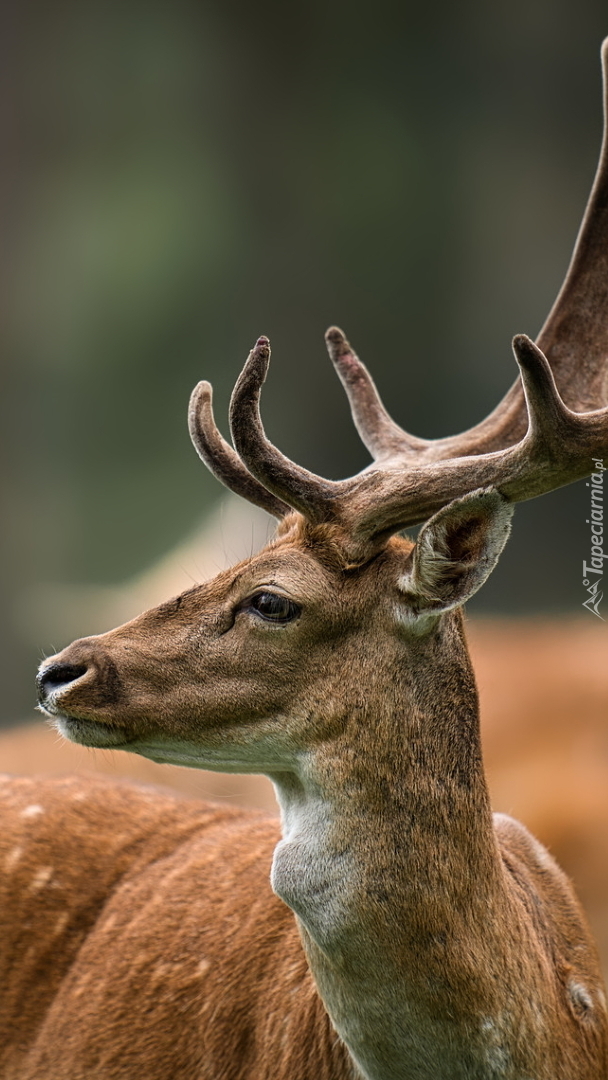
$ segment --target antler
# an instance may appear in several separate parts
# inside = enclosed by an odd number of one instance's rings
[[[259,338],[247,361],[231,399],[231,430],[237,453],[223,439],[213,422],[209,384],[200,383],[191,402],[191,433],[200,455],[225,484],[279,516],[294,507],[313,522],[333,521],[343,526],[353,552],[363,551],[398,529],[423,521],[449,502],[477,488],[493,486],[511,501],[525,500],[581,478],[593,470],[592,459],[608,455],[608,133],[608,38],[601,49],[604,81],[604,139],[596,178],[564,285],[535,345],[525,334],[515,337],[513,347],[521,376],[488,418],[464,433],[444,439],[424,440],[406,433],[390,418],[366,369],[339,328],[331,327],[326,336],[329,353],[348,395],[356,428],[375,461],[359,475],[343,481],[328,481],[291,462],[266,439],[259,412],[259,396],[271,356],[267,338]]]

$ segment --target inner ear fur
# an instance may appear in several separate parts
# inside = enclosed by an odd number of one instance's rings
[[[411,557],[411,566],[399,581],[399,588],[409,599],[416,613],[446,611],[465,603],[483,584],[496,564],[509,536],[513,507],[495,489],[480,489],[449,504],[430,519],[421,529]]]

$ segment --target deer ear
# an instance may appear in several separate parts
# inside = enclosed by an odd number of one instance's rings
[[[441,510],[422,527],[412,554],[410,568],[399,580],[399,588],[409,600],[413,615],[439,613],[464,604],[483,584],[495,566],[509,536],[513,507],[495,489],[482,489],[454,501]]]

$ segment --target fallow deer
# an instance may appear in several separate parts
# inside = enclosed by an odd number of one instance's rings
[[[328,331],[327,344],[373,464],[349,481],[329,482],[288,461],[265,437],[257,406],[269,359],[268,339],[259,338],[235,387],[231,405],[232,449],[214,425],[209,384],[199,383],[191,401],[190,430],[201,457],[224,483],[280,519],[276,539],[259,554],[108,634],[79,640],[43,664],[39,674],[40,705],[65,736],[86,746],[123,748],[157,760],[227,771],[266,773],[275,782],[282,826],[260,815],[177,800],[148,790],[100,782],[6,780],[2,831],[1,1066],[3,1080],[337,1080],[600,1080],[608,1075],[608,1023],[598,957],[571,887],[546,850],[512,819],[491,814],[481,757],[476,690],[465,644],[461,606],[487,579],[508,537],[512,504],[584,476],[608,453],[606,354],[608,343],[608,144],[605,136],[599,172],[566,282],[536,345],[522,335],[513,341],[521,378],[486,421],[457,437],[427,442],[404,433],[387,415],[368,373],[338,329]],[[415,545],[397,534],[414,523],[423,523]]]

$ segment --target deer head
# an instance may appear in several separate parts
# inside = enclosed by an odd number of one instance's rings
[[[608,149],[605,135],[597,177],[566,281],[536,344],[523,334],[512,341],[520,377],[495,410],[475,428],[454,437],[428,441],[407,434],[390,418],[367,371],[340,330],[332,327],[326,336],[329,353],[350,400],[354,423],[374,461],[358,475],[336,483],[315,475],[286,458],[264,435],[258,403],[271,356],[268,340],[261,336],[250,354],[232,395],[230,417],[234,448],[221,436],[213,418],[211,386],[202,381],[193,392],[189,415],[191,436],[201,458],[225,485],[280,519],[276,539],[256,557],[108,634],[78,641],[44,664],[39,675],[40,705],[68,737],[95,746],[122,746],[157,758],[216,768],[260,771],[285,767],[289,752],[320,731],[302,720],[319,715],[320,702],[329,715],[358,687],[347,688],[343,675],[347,662],[373,684],[381,655],[383,671],[406,640],[416,642],[459,624],[453,612],[479,588],[497,561],[507,537],[512,505],[583,477],[593,470],[593,459],[608,455],[608,328],[604,313],[608,303]],[[396,535],[405,527],[423,522],[416,546]]]
[[[231,424],[236,451],[224,441],[213,421],[210,385],[200,383],[191,397],[190,430],[200,455],[224,483],[281,519],[275,540],[259,555],[108,634],[80,641],[46,663],[40,675],[41,703],[66,736],[89,745],[122,746],[161,760],[213,768],[270,772],[288,767],[289,751],[301,752],[310,734],[306,719],[350,709],[343,671],[360,669],[369,682],[377,665],[390,672],[404,641],[429,636],[482,585],[498,559],[508,535],[513,502],[589,473],[592,454],[600,456],[608,434],[608,409],[583,414],[570,410],[559,395],[548,359],[527,337],[513,342],[522,380],[477,432],[428,444],[411,438],[390,420],[366,371],[339,329],[327,331],[329,352],[348,391],[357,428],[377,460],[353,479],[331,483],[290,462],[265,438],[257,406],[270,355],[268,340],[262,337],[251,352],[231,400]],[[429,518],[415,544],[394,535],[407,525]],[[518,398],[529,419],[521,440],[509,443],[513,430],[525,421],[508,403]]]

